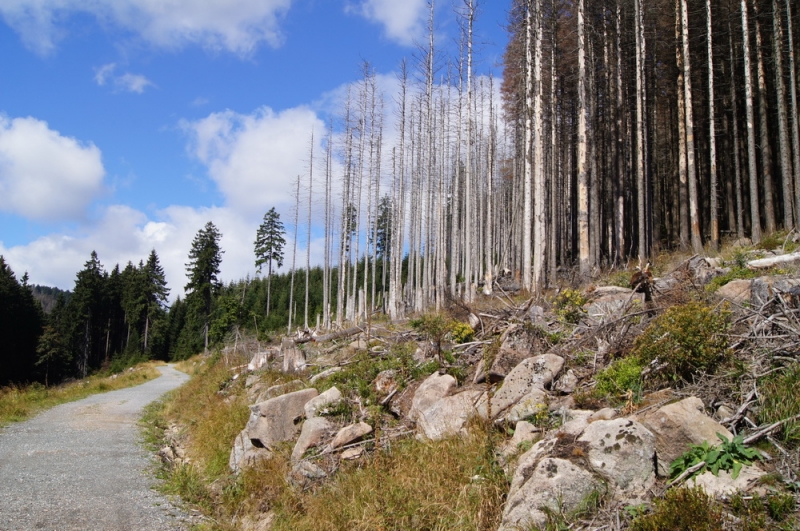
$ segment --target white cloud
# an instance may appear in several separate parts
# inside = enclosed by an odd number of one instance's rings
[[[362,0],[358,4],[349,6],[348,11],[355,12],[369,20],[383,25],[387,38],[407,46],[413,45],[415,40],[420,38],[424,34],[425,26],[428,14],[425,0]]]
[[[212,50],[223,50],[242,55],[250,55],[261,42],[277,47],[282,42],[279,21],[291,5],[292,0],[204,0],[200,2],[193,0],[95,0],[91,2],[80,0],[4,0],[0,5],[0,14],[20,35],[27,47],[44,56],[54,50],[58,41],[66,35],[65,23],[73,13],[87,13],[93,15],[106,26],[115,30],[122,29],[154,46],[162,48],[179,48],[193,44]]]
[[[82,218],[84,210],[103,190],[103,181],[105,174],[100,151],[93,143],[84,144],[73,138],[62,136],[59,132],[50,129],[47,123],[30,117],[10,120],[0,115],[0,210],[20,215],[28,219],[50,221]]]
[[[104,86],[111,80],[116,90],[135,93],[142,94],[148,86],[155,86],[155,84],[144,76],[127,72],[121,75],[113,75],[117,65],[114,63],[110,63],[96,69],[94,78],[96,83],[100,86]]]
[[[190,152],[207,167],[210,175],[226,198],[226,205],[237,209],[245,215],[259,217],[273,206],[285,213],[294,202],[292,184],[298,175],[307,177],[311,133],[315,134],[315,154],[321,154],[321,141],[325,131],[325,125],[311,109],[304,107],[290,109],[277,113],[265,106],[249,115],[242,115],[229,110],[212,114],[205,118],[194,122],[184,122],[183,126],[191,138]]]
[[[147,86],[154,86],[154,84],[144,76],[128,73],[126,73],[115,79],[116,86],[126,91],[142,94]]]
[[[116,63],[110,63],[96,69],[95,70],[95,75],[94,79],[99,86],[104,86],[109,78],[113,75],[113,72],[116,67]]]

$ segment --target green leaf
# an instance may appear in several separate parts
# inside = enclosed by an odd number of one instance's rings
[[[737,478],[743,466],[741,462],[735,461],[733,464],[733,468],[731,476],[734,480]]]

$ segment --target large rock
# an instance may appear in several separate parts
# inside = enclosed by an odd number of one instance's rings
[[[718,289],[716,293],[719,297],[729,300],[738,304],[749,302],[751,297],[751,280],[737,279],[729,282]]]
[[[500,415],[534,389],[544,390],[549,385],[562,369],[564,364],[564,359],[554,354],[544,354],[525,359],[514,368],[505,379],[502,386],[492,398],[491,408],[493,418]]]
[[[397,370],[389,369],[380,372],[376,377],[372,383],[372,386],[378,396],[384,397],[395,391],[398,387]]]
[[[520,399],[518,403],[513,406],[506,417],[507,422],[514,424],[529,417],[540,415],[548,415],[548,394],[544,391],[535,387],[530,392]]]
[[[588,444],[587,460],[594,471],[608,481],[617,490],[615,497],[629,503],[644,499],[645,492],[654,485],[656,479],[654,462],[655,444],[655,435],[639,423],[629,419],[620,418],[612,420],[598,420],[588,425],[577,441]]]
[[[303,424],[300,435],[296,443],[291,456],[292,463],[300,460],[309,448],[320,446],[329,435],[333,431],[335,427],[332,423],[323,417],[314,417],[306,420]]]
[[[495,383],[502,380],[521,362],[532,355],[529,345],[519,337],[511,336],[506,339],[502,344],[495,357],[488,372],[488,378],[491,383]]]
[[[718,445],[719,439],[716,434],[720,433],[730,440],[733,436],[726,428],[705,414],[703,402],[697,397],[689,397],[683,400],[662,407],[655,411],[647,413],[637,419],[655,435],[658,473],[664,476],[668,476],[670,463],[687,451],[692,444],[700,444],[704,441]]]
[[[690,487],[698,486],[702,487],[708,494],[717,497],[728,496],[736,492],[752,492],[753,490],[764,491],[763,487],[758,486],[759,479],[765,474],[756,466],[744,466],[735,480],[733,479],[730,471],[722,471],[716,476],[709,471],[703,473],[690,479],[687,483]]]
[[[414,394],[411,407],[408,414],[408,418],[413,421],[417,420],[420,414],[442,398],[448,395],[457,385],[457,381],[453,376],[436,372],[424,380],[422,384],[417,389]]]
[[[317,396],[308,401],[304,406],[305,418],[310,419],[317,416],[328,408],[339,404],[342,400],[342,395],[338,388],[334,386]]]
[[[252,404],[259,403],[284,394],[305,388],[305,384],[299,380],[294,380],[286,383],[269,386],[261,382],[254,383],[248,390],[247,394],[248,398]]]
[[[595,491],[602,488],[602,483],[591,473],[583,469],[566,459],[546,457],[537,462],[532,471],[528,470],[529,476],[523,481],[517,481],[517,476],[523,474],[518,467],[515,473],[515,481],[519,486],[509,492],[503,515],[503,519],[498,531],[516,531],[538,527],[542,528],[547,522],[547,513],[542,509],[546,508],[558,513],[569,513],[579,508],[584,501]]]
[[[250,439],[246,428],[236,437],[229,459],[229,467],[236,475],[246,468],[252,467],[272,456],[272,452],[268,449],[255,446]]]
[[[359,423],[347,426],[339,430],[330,444],[330,449],[336,449],[358,441],[366,435],[372,432],[372,427],[368,424],[364,422],[359,422]]]
[[[300,422],[304,415],[304,407],[307,402],[318,395],[317,390],[312,388],[288,393],[251,406],[251,414],[246,428],[250,439],[254,445],[270,449],[277,443],[294,439],[300,429]]]
[[[417,419],[417,428],[424,437],[431,440],[437,440],[462,433],[470,417],[477,415],[476,405],[483,393],[478,390],[469,390],[460,393],[442,398],[427,408],[421,411]]]

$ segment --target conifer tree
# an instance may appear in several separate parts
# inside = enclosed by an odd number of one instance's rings
[[[256,266],[259,272],[263,265],[267,264],[268,275],[267,278],[267,301],[266,316],[269,316],[270,306],[270,302],[271,280],[273,268],[273,261],[277,269],[283,266],[283,248],[286,242],[284,238],[285,232],[283,224],[280,220],[279,215],[273,206],[264,216],[263,220],[258,229],[255,244]]]
[[[209,337],[209,324],[212,308],[213,296],[220,287],[218,280],[223,251],[219,244],[222,235],[213,223],[210,221],[195,235],[189,255],[189,262],[186,266],[187,274],[189,281],[185,287],[187,294],[187,303],[198,313],[202,323],[204,338],[204,348],[207,352]]]

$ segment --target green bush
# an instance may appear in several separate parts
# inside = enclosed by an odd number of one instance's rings
[[[561,321],[573,324],[577,324],[585,314],[583,307],[588,301],[579,290],[576,290],[567,288],[558,294],[553,301],[553,306],[554,312]]]
[[[454,343],[460,344],[469,342],[473,340],[475,331],[469,324],[457,321],[452,323],[451,330],[451,336]]]
[[[613,397],[621,397],[625,395],[630,391],[636,398],[641,395],[642,388],[641,379],[641,373],[644,366],[636,356],[629,356],[629,357],[617,360],[607,367],[601,372],[597,374],[596,378],[595,395],[602,398]]]
[[[660,373],[672,381],[683,379],[689,381],[693,375],[703,372],[712,372],[714,368],[730,354],[726,334],[729,328],[729,311],[710,307],[698,302],[691,302],[684,305],[672,307],[655,319],[635,342],[634,353],[644,366],[657,359],[666,365]]]

